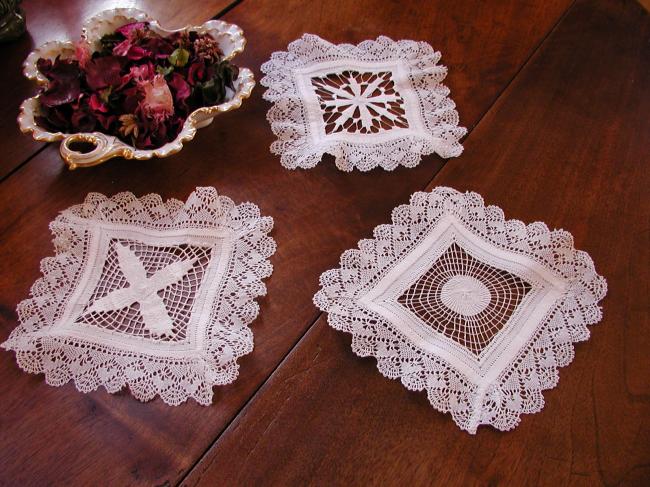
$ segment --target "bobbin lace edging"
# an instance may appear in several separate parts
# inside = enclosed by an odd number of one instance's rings
[[[247,325],[255,319],[260,309],[254,299],[267,293],[262,280],[272,274],[272,266],[268,260],[275,250],[275,242],[268,234],[273,226],[273,218],[260,216],[259,208],[251,203],[235,205],[231,199],[217,195],[215,188],[198,188],[184,203],[173,198],[163,202],[159,195],[151,194],[138,199],[131,193],[120,193],[110,198],[96,193],[89,193],[84,203],[65,210],[50,224],[56,256],[41,260],[42,276],[31,288],[31,298],[22,301],[17,308],[20,324],[2,346],[6,349],[15,351],[18,365],[27,372],[44,373],[47,384],[61,386],[72,379],[80,392],[90,392],[102,385],[112,394],[128,385],[133,395],[141,401],[148,401],[158,394],[166,404],[177,405],[191,397],[204,406],[212,403],[212,386],[231,383],[238,375],[237,359],[253,350],[253,336]],[[203,342],[202,349],[189,351],[185,356],[147,349],[146,341],[138,352],[121,345],[119,332],[112,335],[113,346],[60,332],[56,322],[62,318],[69,300],[80,283],[87,262],[90,233],[95,225],[133,226],[152,231],[217,230],[233,234],[233,244],[222,279],[210,285],[220,286],[220,297],[211,303],[209,314],[199,327]]]
[[[419,192],[413,194],[409,204],[396,207],[392,215],[392,224],[375,227],[373,239],[360,240],[358,249],[348,250],[341,255],[340,268],[324,272],[320,279],[321,288],[313,299],[317,307],[328,313],[328,322],[334,328],[352,334],[352,349],[358,356],[375,356],[379,371],[388,378],[399,379],[410,390],[426,390],[431,404],[440,411],[450,413],[459,427],[473,434],[480,424],[489,424],[501,430],[513,429],[519,422],[521,414],[539,412],[544,404],[542,390],[554,387],[558,381],[558,368],[569,364],[574,356],[573,343],[589,339],[587,326],[599,322],[602,316],[598,302],[605,296],[607,288],[605,279],[596,273],[592,260],[587,253],[574,249],[572,234],[562,230],[550,231],[544,223],[538,222],[527,225],[517,220],[506,220],[502,210],[495,206],[485,206],[480,194],[470,192],[463,194],[450,188],[438,187],[429,193]],[[415,345],[386,318],[362,305],[359,300],[403,259],[445,215],[452,215],[468,229],[493,246],[530,258],[567,282],[568,286],[562,296],[552,305],[529,339],[493,382],[487,387],[480,388],[448,361]]]
[[[350,171],[355,168],[366,171],[378,166],[391,171],[399,166],[414,167],[420,162],[422,156],[435,152],[444,158],[459,156],[463,150],[458,140],[466,134],[466,129],[458,126],[458,115],[448,89],[442,82],[447,73],[446,67],[438,64],[441,54],[426,43],[407,40],[395,41],[383,36],[354,45],[346,44],[335,45],[315,35],[307,34],[288,45],[288,52],[274,52],[269,60],[260,68],[265,75],[260,84],[268,88],[263,97],[274,104],[267,114],[267,118],[277,139],[271,146],[271,152],[281,155],[281,164],[288,169],[315,167],[325,153],[334,155],[338,169]],[[383,87],[367,81],[370,77],[385,66],[380,75],[395,75],[405,68],[402,96],[389,87],[392,97],[387,98]],[[347,121],[346,131],[351,132],[342,137],[340,125],[335,133],[326,133],[317,121],[322,117],[339,124]],[[356,82],[353,88],[342,81],[341,72],[349,78],[351,72],[367,87],[365,94]],[[368,134],[350,129],[356,119],[366,126]],[[394,123],[403,112],[412,123],[411,127]],[[328,96],[313,99],[312,84],[321,92],[329,90]],[[368,98],[356,109],[348,103],[364,97]],[[321,74],[333,73],[329,79],[311,76],[320,69]],[[381,127],[381,122],[392,122],[392,129],[386,130]],[[341,107],[336,114],[322,112],[332,108]],[[333,88],[331,78],[342,85]],[[362,114],[365,105],[371,109]],[[376,103],[379,96],[383,102]]]

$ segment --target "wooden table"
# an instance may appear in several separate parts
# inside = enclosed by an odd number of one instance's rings
[[[650,485],[650,477],[650,67],[650,15],[636,0],[442,1],[331,0],[326,2],[266,0],[183,2],[144,0],[129,2],[150,10],[165,24],[177,26],[219,17],[242,26],[250,43],[238,62],[259,74],[260,63],[306,31],[336,42],[357,42],[380,35],[429,41],[441,53],[450,73],[446,80],[468,133],[463,156],[448,161],[429,155],[416,169],[344,173],[336,169],[330,156],[313,170],[287,171],[267,149],[274,138],[264,116],[269,107],[259,86],[242,108],[219,119],[173,158],[140,162],[115,160],[95,168],[71,172],[64,168],[55,145],[41,145],[19,134],[15,121],[18,103],[35,89],[19,75],[20,63],[31,48],[48,39],[76,36],[84,18],[117,2],[107,0],[54,2],[25,0],[30,36],[0,48],[5,65],[0,83],[0,287],[0,341],[16,326],[15,308],[39,274],[38,261],[53,252],[47,226],[59,211],[81,201],[90,190],[110,194],[125,190],[184,199],[198,185],[212,185],[236,201],[253,201],[277,222],[273,233],[279,247],[259,317],[253,324],[255,351],[240,361],[241,375],[234,384],[216,388],[213,406],[203,407],[191,402],[171,408],[158,399],[143,405],[127,392],[79,394],[70,383],[57,389],[18,369],[12,353],[0,352],[0,484],[5,485],[305,485]],[[460,430],[449,416],[432,410],[424,394],[411,392],[377,373],[374,360],[353,356],[349,336],[332,330],[311,302],[321,272],[337,265],[339,253],[371,235],[372,227],[389,220],[390,210],[414,192],[440,185],[478,192],[513,218],[570,230],[578,248],[588,251],[609,283],[602,322],[593,328],[591,341],[577,345],[574,363],[562,370],[559,386],[545,393],[545,410],[523,418],[520,427],[506,434],[483,426],[474,437]]]

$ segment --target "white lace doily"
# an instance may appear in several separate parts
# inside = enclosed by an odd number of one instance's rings
[[[268,259],[275,252],[275,241],[268,235],[273,225],[273,218],[260,216],[259,208],[251,203],[235,204],[227,197],[219,196],[214,188],[198,188],[185,203],[171,199],[165,202],[157,195],[151,194],[138,199],[131,193],[120,193],[110,198],[96,193],[89,194],[84,203],[65,210],[51,223],[56,255],[41,261],[42,276],[31,288],[32,297],[18,304],[19,325],[2,346],[15,351],[18,364],[25,371],[45,374],[47,384],[60,386],[72,379],[79,391],[88,392],[103,386],[113,394],[128,385],[133,395],[144,402],[158,394],[168,404],[177,405],[191,397],[204,406],[211,403],[214,385],[231,383],[238,375],[237,358],[253,350],[253,336],[247,325],[258,315],[258,306],[254,299],[266,292],[262,279],[271,275],[272,267]]]
[[[480,195],[473,193],[462,194],[450,188],[438,187],[429,193],[415,192],[409,204],[394,208],[391,224],[375,227],[374,238],[360,241],[358,250],[348,250],[341,256],[340,267],[321,275],[321,289],[314,298],[316,305],[328,313],[329,324],[336,329],[351,333],[354,352],[361,356],[374,356],[382,374],[390,378],[399,378],[410,391],[426,389],[431,403],[438,410],[451,413],[454,420],[462,429],[474,434],[480,424],[490,424],[501,430],[511,429],[519,423],[521,413],[537,413],[543,406],[542,390],[554,387],[558,380],[558,367],[568,365],[574,356],[573,342],[588,340],[588,326],[602,319],[598,302],[606,294],[606,281],[596,273],[589,254],[574,249],[572,236],[568,232],[549,229],[544,223],[525,224],[516,220],[505,220],[502,210],[495,206],[485,206]]]
[[[315,167],[325,153],[335,155],[337,167],[347,172],[355,168],[366,171],[378,166],[391,171],[398,166],[415,167],[423,156],[435,152],[446,158],[460,155],[462,148],[458,140],[466,134],[466,129],[458,126],[458,114],[447,87],[442,84],[447,68],[437,63],[442,55],[426,43],[407,40],[394,41],[386,37],[365,41],[356,46],[348,44],[335,45],[314,35],[306,34],[288,46],[288,52],[276,52],[261,68],[266,75],[260,83],[268,88],[263,97],[275,104],[266,115],[277,138],[271,147],[272,153],[281,154],[281,164],[290,169]]]

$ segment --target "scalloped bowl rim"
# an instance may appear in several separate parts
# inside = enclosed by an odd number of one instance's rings
[[[119,156],[124,158],[141,160],[156,157],[165,157],[178,153],[183,147],[184,143],[193,139],[198,129],[210,123],[216,115],[239,108],[245,99],[249,97],[255,84],[254,75],[250,69],[241,66],[236,83],[236,89],[229,100],[223,103],[199,108],[190,113],[177,137],[172,141],[153,149],[138,149],[109,134],[101,132],[75,132],[71,133],[51,132],[37,124],[34,119],[36,113],[39,95],[25,99],[20,107],[18,122],[21,131],[26,134],[31,134],[36,141],[54,142],[62,140],[62,157],[72,167],[76,166],[65,157],[63,149],[67,139],[74,138],[93,141],[99,138],[110,140],[115,149],[110,156],[88,165],[98,164],[110,158]],[[224,59],[230,60],[243,51],[246,44],[242,29],[237,25],[218,20],[209,20],[199,25],[190,25],[174,30],[163,28],[158,21],[149,17],[144,11],[131,8],[118,8],[101,11],[84,22],[82,29],[82,41],[90,43],[95,42],[87,37],[93,26],[93,22],[110,21],[122,15],[127,21],[149,21],[154,28],[167,34],[187,30],[212,31],[230,38],[234,48]],[[43,52],[74,52],[74,42],[68,41],[53,40],[40,45],[29,54],[23,64],[23,75],[41,86],[49,82],[37,71],[36,62]]]

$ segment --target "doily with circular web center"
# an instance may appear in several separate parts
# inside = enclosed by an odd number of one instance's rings
[[[31,288],[32,297],[18,304],[19,325],[2,346],[15,352],[18,364],[25,371],[45,374],[46,383],[58,386],[73,380],[78,390],[88,392],[103,386],[113,394],[128,385],[133,395],[145,402],[158,395],[169,405],[178,405],[191,397],[204,406],[212,402],[213,386],[233,382],[238,374],[237,358],[253,350],[253,337],[248,325],[259,314],[255,298],[266,293],[262,279],[271,275],[272,267],[268,259],[275,252],[275,241],[268,235],[273,225],[273,218],[260,216],[259,208],[251,203],[235,204],[227,197],[219,196],[214,188],[197,188],[184,203],[173,199],[163,202],[160,196],[153,194],[138,198],[131,193],[120,193],[110,198],[96,193],[89,194],[84,203],[65,210],[51,223],[56,255],[40,262],[43,275]]]
[[[480,424],[489,424],[501,430],[513,429],[519,422],[521,414],[540,411],[543,406],[542,390],[554,387],[558,380],[558,368],[572,362],[574,342],[588,340],[588,326],[601,320],[600,301],[606,293],[606,280],[597,274],[589,254],[574,249],[572,236],[566,231],[549,229],[544,223],[525,224],[516,220],[506,220],[498,206],[485,206],[479,194],[469,192],[464,194],[449,188],[439,187],[429,193],[419,192],[412,195],[410,203],[393,209],[392,224],[375,227],[373,239],[361,240],[358,249],[346,251],[341,257],[340,267],[326,272],[320,278],[321,288],[314,298],[315,304],[328,314],[328,323],[336,329],[351,333],[353,351],[361,356],[374,356],[382,375],[399,379],[410,390],[426,390],[431,404],[440,411],[449,412],[462,429],[474,434]]]
[[[391,171],[398,166],[415,167],[424,155],[436,153],[445,158],[458,156],[463,151],[459,141],[467,131],[458,126],[458,114],[447,87],[442,84],[447,68],[438,64],[441,55],[427,43],[407,40],[394,41],[384,36],[355,45],[345,44],[335,45],[315,35],[306,34],[290,44],[287,52],[275,52],[261,68],[265,76],[260,83],[268,88],[263,97],[274,104],[266,116],[277,138],[271,147],[272,152],[281,155],[281,164],[289,169],[314,167],[325,153],[334,155],[337,167],[348,172],[355,168],[366,171],[378,166]]]

